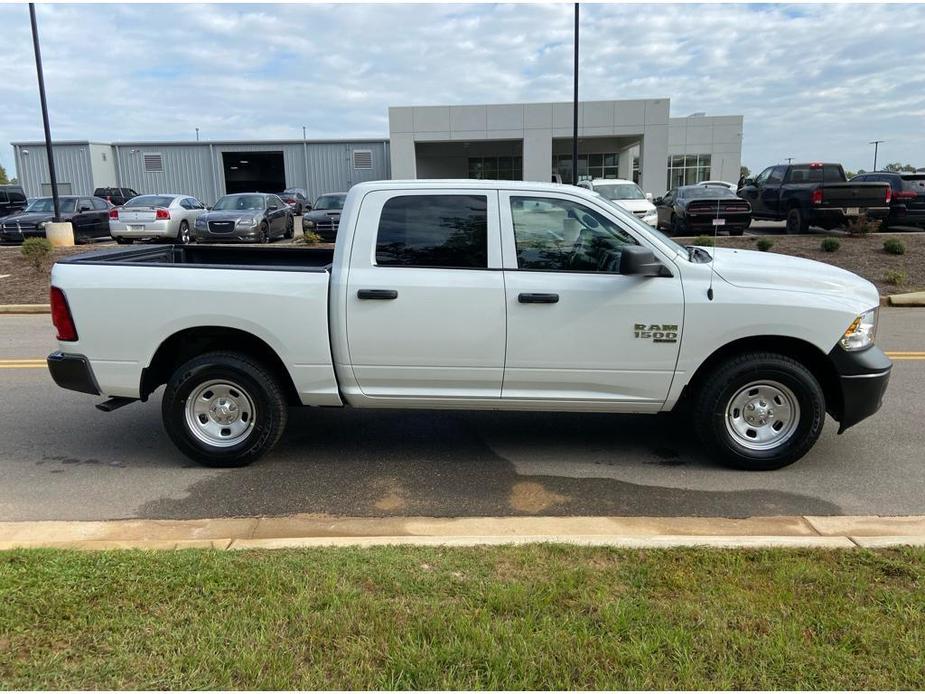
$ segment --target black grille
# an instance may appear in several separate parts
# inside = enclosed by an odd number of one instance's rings
[[[209,231],[213,233],[230,233],[234,231],[235,227],[235,221],[211,221],[209,224]]]

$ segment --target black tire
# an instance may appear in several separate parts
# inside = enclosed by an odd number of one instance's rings
[[[290,239],[294,238],[294,217],[289,216],[287,220],[287,224],[286,231],[284,235],[284,239]]]
[[[683,236],[687,235],[687,226],[684,221],[675,215],[671,215],[670,232],[672,236]]]
[[[806,234],[809,230],[809,222],[799,207],[793,207],[788,212],[786,220],[786,230],[787,234]]]
[[[271,450],[278,441],[285,427],[288,412],[282,388],[266,367],[247,355],[234,352],[211,352],[192,359],[181,366],[173,373],[166,386],[162,402],[162,419],[167,434],[182,453],[196,462],[209,467],[240,467],[250,464]],[[197,390],[212,381],[231,385],[235,393],[248,402],[253,415],[249,422],[239,415],[238,421],[247,423],[240,440],[231,445],[212,445],[198,436],[187,418],[187,403]],[[210,397],[208,389],[204,392],[203,399]]]
[[[761,352],[750,352],[725,361],[702,379],[699,392],[694,394],[693,420],[698,437],[718,460],[731,467],[746,470],[775,470],[791,464],[798,460],[812,448],[822,431],[826,415],[825,399],[821,386],[809,370],[797,361],[781,354]],[[739,412],[731,403],[740,393],[745,397],[758,392],[758,388],[746,390],[750,385],[775,384],[790,392],[799,407],[799,415],[792,418],[792,432],[777,445],[761,450],[744,445],[729,431],[735,429],[733,416],[727,417],[727,409],[732,413]],[[749,427],[743,410],[737,418],[743,428]],[[774,428],[781,419],[774,421],[772,415],[770,427]],[[775,403],[762,400],[773,408]],[[756,427],[750,431],[757,437]]]
[[[134,240],[121,237],[117,237],[116,242],[121,245],[130,245],[132,244]]]
[[[186,245],[191,242],[192,238],[188,224],[184,219],[180,225],[177,236],[176,242],[180,245]]]
[[[258,240],[259,243],[267,244],[270,243],[270,234],[268,224],[265,222],[263,222],[260,227],[260,236]]]
[[[732,236],[742,236],[744,233],[745,229],[744,227],[742,228],[733,228],[729,230],[729,235]]]

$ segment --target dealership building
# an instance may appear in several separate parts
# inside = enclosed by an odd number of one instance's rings
[[[389,139],[165,142],[59,142],[54,145],[55,166],[62,194],[91,194],[96,187],[127,186],[139,192],[173,192],[191,194],[209,205],[225,193],[259,190],[278,191],[288,187],[306,188],[311,198],[326,192],[342,191],[361,181],[384,179],[469,178],[572,182],[572,102],[449,106],[402,106],[389,108]],[[578,178],[623,178],[636,180],[645,191],[658,195],[673,186],[712,180],[737,181],[740,173],[743,116],[707,116],[701,113],[671,118],[668,99],[579,102]],[[42,142],[12,143],[18,176],[29,198],[51,193],[45,148]]]

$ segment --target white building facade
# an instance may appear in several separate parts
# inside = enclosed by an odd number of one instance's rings
[[[436,178],[500,178],[518,180],[571,182],[572,158],[573,106],[571,102],[453,106],[413,106],[389,108],[391,175],[395,179]],[[737,181],[740,175],[743,116],[707,116],[700,114],[682,118],[671,118],[668,99],[659,99],[579,102],[578,178],[620,178],[637,180],[645,191],[659,196],[671,187],[707,180]]]

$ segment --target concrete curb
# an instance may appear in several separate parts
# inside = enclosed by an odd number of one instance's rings
[[[0,305],[0,315],[21,314],[46,314],[50,313],[50,304],[10,304],[8,305]]]
[[[119,549],[201,549],[232,550],[398,545],[441,546],[517,545],[531,543],[550,543],[637,548],[702,547],[731,548],[787,547],[794,548],[878,548],[904,545],[925,546],[925,516],[903,517],[842,516],[838,517],[807,516],[742,518],[568,517],[511,517],[443,518],[411,517],[359,518],[301,514],[284,517],[232,518],[184,520],[141,520],[0,522],[0,550],[42,547],[88,550]]]
[[[921,291],[902,294],[898,294],[889,296],[889,305],[893,306],[912,307],[925,307],[925,291]]]

